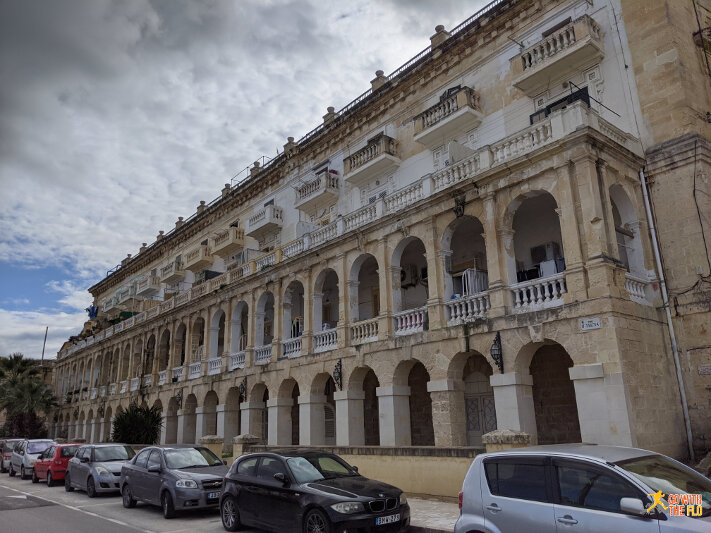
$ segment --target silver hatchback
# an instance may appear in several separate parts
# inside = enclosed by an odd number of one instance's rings
[[[68,463],[65,478],[65,491],[70,492],[76,489],[84,490],[91,499],[100,493],[119,492],[119,480],[122,466],[128,461],[134,457],[135,453],[132,447],[122,444],[91,444],[79,447],[75,455]]]
[[[479,455],[474,460],[465,478],[460,496],[460,516],[455,526],[455,533],[501,533],[534,531],[538,533],[613,533],[674,533],[711,531],[711,480],[667,456],[636,448],[582,444],[531,447]]]

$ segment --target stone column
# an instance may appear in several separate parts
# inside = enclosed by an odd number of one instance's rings
[[[98,431],[99,436],[97,442],[104,442],[105,438],[105,428],[106,424],[104,420],[101,420],[101,422],[99,426],[99,433]]]
[[[87,442],[90,443],[95,442],[95,435],[96,419],[90,419],[92,420],[88,420],[88,425]]]
[[[210,413],[206,409],[205,407],[197,407],[195,410],[196,429],[195,442],[198,442],[200,438],[208,433],[206,427],[207,417]]]
[[[605,376],[602,363],[575,365],[569,369],[570,378],[574,384],[582,442],[594,442],[600,444],[624,446],[634,446],[628,411],[624,385],[621,372]]]
[[[265,407],[265,402],[240,402],[241,424],[241,434],[248,434],[253,435],[262,439],[266,437],[262,435],[262,411]]]
[[[438,259],[440,250],[439,243],[439,237],[437,234],[434,219],[431,219],[428,224],[425,236],[425,254],[428,276],[428,283],[427,287],[428,293],[427,305],[429,326],[430,329],[437,329],[446,325],[447,319],[444,308],[441,304],[447,296],[441,292],[444,286],[443,281],[444,272],[440,269],[441,263]]]
[[[108,431],[108,435],[104,435],[105,442],[110,442],[113,430],[113,426],[115,418],[116,417],[112,416],[109,421]]]
[[[326,401],[326,396],[321,394],[312,394],[298,396],[299,410],[299,428],[300,444],[305,446],[314,445],[323,445],[325,442],[325,415],[324,408]]]
[[[185,414],[183,409],[179,409],[177,412],[177,439],[178,443],[186,443],[185,438]]]
[[[162,414],[163,418],[163,423],[161,427],[160,432],[159,442],[161,445],[165,445],[167,440],[167,412],[164,411]]]
[[[532,444],[537,444],[537,435],[535,413],[532,392],[532,376],[513,372],[502,374],[493,374],[490,378],[490,383],[494,390],[494,398],[498,428],[524,432],[530,435]]]
[[[350,390],[338,391],[334,393],[334,398],[336,406],[336,446],[362,446],[365,444],[364,433],[364,403],[365,395],[364,391]]]
[[[230,443],[235,436],[240,434],[240,412],[238,408],[230,410],[227,404],[217,405],[218,415],[218,434],[224,435],[225,443]]]
[[[411,446],[411,441],[409,395],[410,397],[410,387],[393,385],[386,387],[376,387],[376,394],[378,399],[380,423],[379,428],[381,446]]]
[[[275,285],[273,294],[274,298],[273,336],[272,345],[272,360],[276,360],[281,354],[281,341],[283,338],[283,324],[284,322],[282,285],[281,280],[277,280],[274,285]]]
[[[511,279],[507,267],[507,251],[503,248],[497,221],[497,209],[495,192],[485,194],[483,201],[484,205],[484,218],[483,222],[485,247],[489,285],[489,297],[491,308],[488,316],[503,316],[505,312],[505,307],[509,302],[506,286],[516,282],[516,278]],[[515,252],[514,254],[514,276],[515,274]],[[509,251],[513,254],[513,247]]]
[[[466,420],[463,388],[462,384],[451,380],[427,381],[427,390],[430,394],[432,405],[432,417],[435,441],[435,445],[439,447],[466,446]]]
[[[228,440],[225,434],[226,412],[226,404],[221,404],[216,406],[216,435],[221,436],[224,440]],[[230,436],[230,442],[232,437]]]
[[[320,330],[321,323],[316,327],[313,320],[313,312],[315,303],[313,299],[313,280],[311,274],[310,268],[305,274],[305,279],[303,309],[304,323],[301,341],[302,343],[301,354],[308,354],[313,353],[312,340],[314,331]]]
[[[390,297],[396,289],[393,285],[393,277],[387,274],[392,272],[391,267],[390,254],[386,238],[382,238],[378,242],[376,253],[378,268],[380,300],[379,327],[378,335],[379,339],[384,340],[388,338],[392,333],[393,327],[391,316],[393,312],[393,298]],[[399,268],[397,275],[398,288],[399,291]]]
[[[269,413],[268,416],[268,445],[292,445],[292,424],[291,409],[294,401],[290,398],[275,398],[267,400],[266,405]]]
[[[338,335],[338,348],[341,349],[348,345],[349,341],[348,336],[348,325],[351,320],[349,305],[350,305],[348,288],[350,282],[348,278],[349,274],[346,262],[346,254],[342,253],[337,256],[337,264],[333,266],[339,277],[338,283],[339,299],[337,335]]]

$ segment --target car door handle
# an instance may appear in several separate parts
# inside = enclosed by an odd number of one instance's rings
[[[571,525],[575,525],[579,522],[573,518],[569,515],[565,515],[565,516],[558,518],[557,521],[563,524]]]
[[[497,504],[493,503],[491,504],[486,506],[486,510],[487,509],[494,513],[499,512],[502,510]]]

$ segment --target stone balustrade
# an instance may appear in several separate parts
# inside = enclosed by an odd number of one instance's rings
[[[189,370],[188,379],[194,379],[200,377],[202,370],[202,363],[203,362],[200,361],[193,363],[192,362],[189,366]]]
[[[217,358],[212,358],[207,361],[208,367],[208,375],[213,375],[220,374],[222,370],[222,357],[215,357]]]
[[[302,337],[296,337],[289,339],[281,341],[282,349],[282,356],[288,358],[293,358],[301,356],[302,342]]]
[[[473,321],[485,317],[486,313],[490,308],[490,300],[487,292],[477,294],[453,299],[446,302],[447,315],[448,325],[455,325]]]
[[[272,352],[272,344],[267,344],[269,345],[258,346],[254,348],[254,360],[255,364],[261,365],[266,364],[270,361]]]
[[[246,359],[246,355],[244,351],[241,351],[230,354],[228,370],[231,371],[238,369],[244,368]]]
[[[335,328],[324,330],[314,333],[313,340],[314,352],[318,353],[338,348],[338,342],[337,329]]]
[[[167,370],[163,370],[158,372],[158,385],[161,386],[165,384],[167,380]]]
[[[395,335],[407,335],[419,332],[424,331],[427,320],[427,308],[425,307],[415,309],[407,310],[396,313],[393,314],[394,326]]]
[[[547,277],[531,280],[511,285],[509,289],[513,292],[514,308],[515,312],[524,312],[558,306],[563,304],[563,296],[567,291],[564,272]]]
[[[109,394],[111,395],[115,395],[117,391],[117,384],[115,383],[111,383],[109,386]]]
[[[352,344],[360,344],[377,340],[379,327],[378,324],[378,318],[374,318],[353,323],[350,327],[350,339]]]
[[[145,374],[143,377],[143,385],[146,387],[150,387],[152,384],[152,375],[150,374]]]
[[[397,142],[392,138],[384,134],[380,134],[369,141],[366,146],[356,152],[344,160],[345,166],[345,173],[348,174],[353,172],[383,154],[388,154],[392,156],[396,156]]]
[[[628,292],[631,300],[642,305],[652,305],[647,296],[647,292],[646,290],[650,282],[627,272],[625,275],[625,288]]]
[[[120,388],[119,393],[121,393],[122,394],[127,392],[128,383],[127,380],[124,380],[120,382]]]
[[[97,388],[92,388],[91,391],[90,399],[92,400],[96,399],[98,395],[98,391]]]
[[[183,374],[183,366],[177,366],[179,367],[174,367],[172,370],[172,376],[173,380],[178,381],[182,378]]]
[[[137,378],[132,378],[130,381],[130,391],[135,391],[139,388],[140,378],[136,377]]]

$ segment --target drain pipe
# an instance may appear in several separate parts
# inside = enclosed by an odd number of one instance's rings
[[[660,285],[663,304],[666,314],[669,334],[681,400],[688,445],[688,449],[691,461],[695,463],[691,426],[689,416],[688,407],[684,383],[680,365],[678,349],[670,308],[664,274],[662,267],[660,251],[658,245],[657,235],[651,210],[646,180],[643,167],[639,172],[647,217],[648,220],[655,259],[660,279]]]

